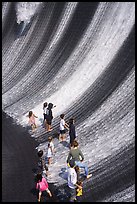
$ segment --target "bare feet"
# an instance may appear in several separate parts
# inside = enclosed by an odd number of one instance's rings
[[[53,129],[52,128],[47,131],[49,132],[53,130]]]
[[[93,174],[89,174],[88,176],[87,174],[87,179],[93,176],[91,175]]]

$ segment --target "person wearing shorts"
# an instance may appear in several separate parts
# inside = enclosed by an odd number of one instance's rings
[[[66,114],[61,114],[60,117],[61,118],[60,123],[60,130],[59,141],[61,141],[61,142],[66,140],[66,128],[67,130],[69,126],[68,125],[65,121],[64,119],[65,115]]]

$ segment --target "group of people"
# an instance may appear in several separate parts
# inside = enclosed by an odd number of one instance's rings
[[[74,118],[70,118],[69,121],[69,125],[67,122],[66,124],[65,118],[65,114],[61,114],[60,117],[60,128],[59,141],[61,142],[66,141],[66,134],[67,130],[69,132],[70,144],[70,148],[72,147],[73,143],[73,142],[76,138],[75,124],[75,120]]]
[[[68,184],[70,196],[70,202],[76,201],[74,200],[80,201],[82,194],[82,183],[83,183],[81,179],[80,178],[80,169],[83,168],[84,170],[84,174],[87,179],[91,177],[92,175],[93,174],[89,174],[88,168],[86,164],[82,161],[84,161],[84,156],[82,152],[79,148],[78,146],[79,146],[78,142],[75,140],[74,140],[71,148],[68,155],[67,159],[67,163],[69,167],[68,170]]]
[[[69,198],[70,202],[79,201],[82,195],[82,186],[83,182],[80,178],[80,169],[83,168],[85,173],[85,176],[88,180],[92,175],[93,174],[89,174],[87,165],[83,162],[84,160],[84,156],[82,152],[79,148],[79,145],[76,139],[75,122],[74,118],[70,118],[69,121],[69,125],[65,120],[65,114],[61,114],[60,117],[60,123],[59,127],[60,131],[59,137],[59,141],[62,142],[66,140],[66,131],[68,130],[70,138],[70,147],[69,145],[70,150],[66,161],[68,166],[68,176],[67,178],[68,182],[69,194],[70,194]],[[42,192],[46,190],[51,198],[52,195],[48,187],[48,185],[45,176],[43,179],[42,174],[42,172],[45,172],[46,178],[49,174],[48,167],[52,162],[52,158],[55,151],[53,142],[53,138],[50,136],[48,139],[47,155],[46,156],[48,160],[48,165],[47,165],[45,161],[45,157],[43,155],[43,150],[39,150],[38,154],[41,171],[41,173],[38,173],[37,178],[37,183],[36,188],[39,189],[39,194],[38,201],[42,200],[41,199]],[[55,107],[52,103],[49,103],[49,105],[46,101],[43,105],[44,124],[47,131],[51,131],[52,129],[51,125],[53,117],[52,112],[52,108]],[[32,127],[32,129],[37,127],[34,119],[36,117],[31,110],[32,113],[29,112],[30,117],[29,118],[30,123]],[[45,188],[41,189],[39,183],[42,182],[41,186],[42,185],[45,185]]]
[[[61,114],[60,117],[60,123],[59,128],[60,132],[59,137],[59,141],[62,142],[66,140],[66,130],[70,131],[69,132],[70,140],[70,146],[71,148],[72,144],[76,137],[75,126],[74,124],[75,122],[74,118],[70,118],[69,121],[69,125],[65,120],[65,114]],[[52,109],[57,106],[50,103],[44,102],[43,107],[43,114],[44,118],[43,123],[46,131],[48,131],[48,132],[53,130],[52,128],[52,124],[53,116]],[[30,126],[32,127],[32,131],[34,132],[35,131],[37,127],[35,118],[39,118],[32,112],[34,111],[29,111],[28,118],[29,116],[29,121],[28,121]]]
[[[43,105],[43,109],[44,121],[44,126],[47,131],[51,131],[52,129],[51,125],[53,117],[52,110],[52,108],[57,107],[52,105],[54,104],[50,103],[48,104],[46,101]],[[29,111],[28,118],[29,116],[29,120],[28,122],[31,127],[32,127],[32,131],[34,132],[37,127],[36,123],[35,118],[39,118],[31,111]]]
[[[51,131],[52,131],[52,127],[51,126],[53,117],[52,110],[55,106],[56,108],[56,105],[54,105],[51,103],[48,104],[46,101],[43,105],[43,110],[44,120],[44,124],[45,128],[48,132]]]
[[[48,136],[48,149],[46,157],[47,157],[48,161],[46,164],[46,159],[44,155],[43,150],[39,150],[37,154],[38,154],[39,161],[38,162],[38,172],[36,176],[36,189],[38,189],[38,202],[42,201],[41,200],[42,192],[45,191],[49,194],[50,197],[52,197],[52,194],[50,190],[49,189],[48,183],[46,178],[47,178],[48,175],[49,177],[49,169],[48,167],[51,163],[52,157],[55,150],[54,149],[54,145],[52,139],[54,139],[50,136],[49,138]]]
[[[67,177],[68,185],[67,185],[69,196],[69,201],[72,202],[76,201],[80,203],[83,192],[82,188],[83,184],[83,183],[80,177],[80,169],[83,168],[84,168],[85,176],[87,178],[89,178],[93,175],[88,173],[88,169],[87,165],[83,162],[84,158],[84,156],[82,152],[79,148],[78,145],[78,143],[75,139],[70,150],[66,161],[68,166],[68,173]],[[53,155],[54,149],[54,145],[52,139],[52,137],[49,137],[48,140],[48,150],[50,147],[50,152],[47,153],[48,163],[48,165],[47,166],[46,159],[46,158],[43,153],[43,150],[39,150],[38,153],[39,160],[38,165],[39,169],[37,174],[36,177],[36,189],[38,189],[38,202],[40,202],[43,191],[45,191],[50,195],[48,196],[52,197],[52,194],[49,188],[48,183],[46,178],[50,175],[49,172],[49,168],[48,168],[51,163],[51,159]]]

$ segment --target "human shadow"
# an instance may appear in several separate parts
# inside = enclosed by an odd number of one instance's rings
[[[67,166],[66,168],[64,167],[65,168],[61,168],[61,172],[59,174],[60,177],[67,181],[68,174],[67,170]]]
[[[66,141],[62,141],[61,144],[65,147],[70,148],[70,144]]]

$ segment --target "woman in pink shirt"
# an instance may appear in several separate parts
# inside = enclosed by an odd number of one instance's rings
[[[36,177],[37,182],[36,187],[36,189],[40,190],[39,191],[38,202],[40,202],[41,198],[42,192],[45,191],[49,194],[50,197],[52,197],[52,195],[48,187],[48,184],[45,178],[41,176],[43,175],[40,173],[38,173]]]

